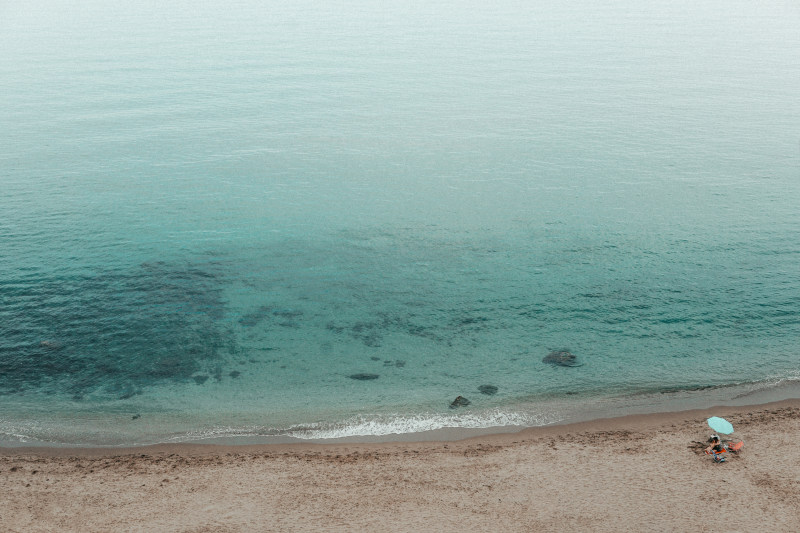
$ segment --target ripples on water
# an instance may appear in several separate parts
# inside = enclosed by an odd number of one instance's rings
[[[319,435],[430,429],[438,425],[545,423],[573,404],[635,393],[684,391],[797,378],[800,331],[800,226],[798,40],[794,7],[675,3],[651,9],[632,2],[570,4],[502,2],[489,9],[446,2],[384,6],[368,2],[273,6],[244,0],[223,9],[214,6],[83,3],[80,10],[54,0],[0,8],[0,302],[0,432],[12,439],[128,443],[207,434],[289,434],[293,428]],[[554,367],[541,360],[557,349],[576,353],[580,367]],[[447,409],[458,394],[472,399],[461,413]]]
[[[144,263],[130,272],[103,273],[93,276],[21,279],[1,287],[5,303],[0,350],[0,394],[22,394],[30,388],[49,394],[66,391],[76,401],[88,396],[97,399],[126,399],[141,393],[142,387],[163,381],[184,382],[202,372],[221,380],[221,356],[236,354],[236,340],[232,331],[221,322],[225,308],[218,276],[219,266],[209,263],[198,265],[168,265],[163,262]]]

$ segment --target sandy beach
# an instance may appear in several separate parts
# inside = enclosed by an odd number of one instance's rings
[[[8,448],[0,450],[0,530],[17,532],[50,531],[697,531],[800,531],[800,449],[795,445],[800,431],[800,399],[756,406],[718,408],[607,419],[450,442],[232,446],[175,445],[127,449]],[[745,441],[743,452],[718,465],[701,451],[710,432],[704,421],[710,415],[724,416],[734,424],[737,436]]]

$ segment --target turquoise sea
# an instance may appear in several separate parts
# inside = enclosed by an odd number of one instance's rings
[[[308,1],[154,2],[32,0],[0,4],[0,413],[0,444],[119,445],[228,439],[268,443],[295,439],[384,438],[450,427],[507,429],[615,413],[712,404],[800,382],[800,9],[796,2],[680,1],[655,4],[632,1]],[[562,349],[575,355],[574,366],[558,366],[542,360]],[[450,409],[457,395],[470,404]]]

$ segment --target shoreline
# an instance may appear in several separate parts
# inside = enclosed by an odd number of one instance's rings
[[[530,429],[556,427],[578,423],[619,418],[628,415],[651,415],[708,409],[715,407],[754,407],[759,405],[800,398],[800,380],[785,379],[776,383],[749,383],[738,385],[717,386],[686,390],[639,393],[614,397],[599,398],[595,401],[562,406],[563,410],[559,419],[551,423],[531,426],[515,425],[476,427],[447,426],[429,430],[398,433],[355,435],[325,438],[303,438],[286,435],[265,435],[251,434],[190,437],[178,440],[132,444],[84,444],[56,443],[34,440],[30,442],[0,441],[0,449],[62,449],[69,450],[92,449],[106,449],[110,452],[162,446],[230,446],[234,447],[251,446],[321,444],[373,444],[382,443],[455,441],[497,435],[514,434]],[[536,408],[537,404],[526,405],[521,403],[523,410],[527,407]],[[551,405],[546,404],[546,409],[559,409]]]
[[[475,429],[476,434],[465,434],[470,429],[460,428],[447,428],[426,432],[395,435],[400,439],[371,441],[367,440],[333,439],[322,441],[301,440],[279,443],[212,443],[194,442],[162,443],[137,446],[0,446],[0,457],[32,456],[45,457],[111,457],[147,454],[152,455],[218,455],[234,453],[255,454],[274,451],[317,452],[321,450],[381,449],[395,447],[413,447],[434,448],[446,445],[466,445],[489,442],[500,445],[516,442],[520,439],[534,439],[565,434],[594,432],[612,429],[616,431],[650,428],[654,429],[690,419],[703,420],[711,416],[729,416],[747,412],[775,409],[797,409],[800,413],[800,397],[762,403],[741,405],[721,405],[683,410],[628,414],[524,428],[511,428],[507,431],[495,431],[502,428]],[[700,428],[701,432],[710,433],[710,428]]]
[[[486,435],[455,441],[233,445],[172,444],[122,449],[96,448],[0,448],[0,519],[7,531],[100,531],[136,529],[166,531],[521,531],[641,531],[680,531],[701,530],[724,515],[726,531],[800,531],[796,502],[800,500],[800,453],[795,440],[800,431],[800,398],[750,406],[725,406],[665,413],[626,416],[525,429],[517,433]],[[710,431],[704,420],[711,415],[727,417],[745,443],[741,453],[718,465],[702,452]]]

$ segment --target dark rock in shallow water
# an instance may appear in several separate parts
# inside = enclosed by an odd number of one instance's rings
[[[238,378],[241,374],[241,372],[237,371],[233,371],[229,373],[229,376],[232,378]]]
[[[205,383],[209,378],[209,376],[205,375],[199,375],[197,376],[193,376],[193,378],[196,383],[201,385]]]
[[[378,333],[372,333],[362,336],[361,338],[363,342],[366,346],[373,347],[380,347],[382,338]]]
[[[142,416],[140,414],[136,414],[131,417],[133,421],[134,420],[138,419]]]
[[[457,396],[453,402],[448,406],[452,409],[464,406],[468,406],[471,402],[466,398],[462,396]]]
[[[498,387],[493,385],[482,385],[478,387],[479,392],[486,395],[493,395],[497,393],[498,389]]]
[[[379,361],[380,359],[380,358],[376,356],[372,356],[370,359],[373,361]]]
[[[571,367],[582,366],[577,361],[577,357],[573,354],[566,350],[561,350],[557,351],[552,351],[541,360],[546,363],[558,366]]]
[[[379,379],[379,374],[364,373],[359,373],[348,376],[350,379],[359,380],[370,380]]]
[[[345,329],[344,327],[338,326],[335,324],[331,322],[330,322],[326,324],[326,329],[333,332],[338,334],[342,333]]]

